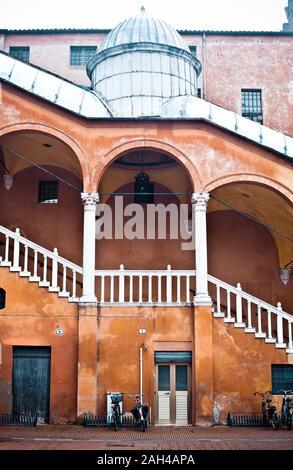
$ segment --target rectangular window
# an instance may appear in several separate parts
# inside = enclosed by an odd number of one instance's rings
[[[43,181],[39,182],[39,202],[42,203],[49,203],[51,204],[58,203],[58,181]]]
[[[282,390],[293,390],[293,365],[272,365],[272,393],[275,394],[282,394]]]
[[[10,55],[25,62],[29,62],[29,56],[30,48],[28,47],[10,47],[9,52]]]
[[[191,45],[189,47],[190,51],[192,54],[193,55],[196,57],[197,57],[197,46]]]
[[[75,66],[86,66],[89,61],[91,57],[95,54],[97,50],[97,46],[70,46],[70,65]]]
[[[262,96],[262,91],[254,89],[241,89],[242,103],[242,116],[259,123],[263,124]]]
[[[197,90],[197,97],[200,98],[201,98],[201,90],[199,87]]]

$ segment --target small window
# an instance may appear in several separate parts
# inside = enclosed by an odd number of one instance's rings
[[[190,51],[192,54],[193,55],[196,57],[197,57],[197,46],[191,45],[189,47]]]
[[[42,203],[49,203],[51,204],[58,203],[58,181],[43,181],[39,183],[39,202]]]
[[[262,90],[246,89],[241,89],[242,103],[242,116],[259,123],[263,125],[262,95]]]
[[[282,390],[293,390],[293,365],[272,365],[272,393],[275,394],[282,394]]]
[[[28,47],[10,47],[9,52],[11,56],[21,60],[25,62],[29,62],[29,56],[30,48]]]
[[[199,87],[197,90],[197,97],[200,98],[201,98],[201,90]]]
[[[6,291],[2,288],[0,288],[0,310],[5,308],[6,300]]]
[[[94,46],[71,46],[70,49],[70,65],[75,66],[85,66],[96,52],[98,47]]]

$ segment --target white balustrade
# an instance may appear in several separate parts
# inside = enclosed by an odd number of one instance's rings
[[[28,240],[20,235],[20,230],[17,228],[15,232],[9,230],[0,225],[0,242],[5,239],[4,258],[0,256],[0,266],[5,267],[9,267],[11,271],[17,271],[20,277],[28,277],[30,282],[37,282],[42,287],[48,287],[50,291],[57,292],[60,296],[69,297],[69,301],[79,301],[77,294],[78,290],[82,285],[82,268],[59,256],[57,248],[52,252]]]

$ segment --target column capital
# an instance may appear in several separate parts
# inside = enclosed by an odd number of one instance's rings
[[[193,204],[197,207],[207,208],[207,204],[210,196],[209,197],[209,193],[205,192],[194,192],[192,195],[191,200],[192,204]]]
[[[95,207],[98,202],[99,204],[99,193],[89,192],[82,192],[81,194],[81,198],[83,203],[85,207]]]

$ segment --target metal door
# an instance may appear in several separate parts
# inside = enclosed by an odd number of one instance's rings
[[[38,417],[38,422],[49,422],[50,393],[50,373],[51,351],[51,347],[33,347],[15,346],[13,349],[13,413],[37,413]]]

